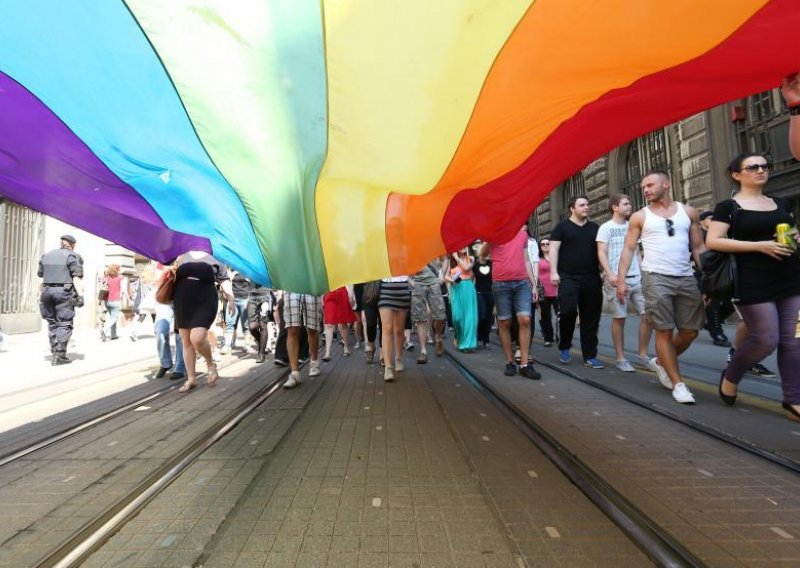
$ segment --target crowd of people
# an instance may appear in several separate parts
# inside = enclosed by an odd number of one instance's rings
[[[416,364],[427,364],[430,346],[441,357],[446,336],[451,331],[453,348],[468,354],[487,348],[496,327],[504,357],[504,375],[541,379],[532,362],[531,349],[537,313],[545,349],[557,344],[561,364],[571,363],[573,337],[578,326],[582,364],[598,370],[605,366],[598,356],[600,314],[609,313],[616,368],[622,373],[636,370],[624,351],[625,322],[629,313],[637,318],[637,365],[652,370],[677,403],[694,404],[695,398],[681,376],[679,358],[705,328],[716,344],[730,348],[728,365],[720,372],[718,395],[726,405],[735,405],[738,386],[746,373],[774,376],[761,362],[776,349],[783,394],[783,409],[789,418],[800,421],[800,259],[796,251],[800,238],[794,229],[788,243],[775,240],[776,225],[796,226],[793,213],[787,201],[765,194],[771,165],[761,153],[746,153],[734,158],[726,171],[735,185],[732,196],[705,213],[673,199],[671,176],[665,171],[649,171],[639,184],[647,205],[634,213],[629,195],[612,195],[609,200],[610,219],[600,226],[589,219],[589,201],[585,195],[571,198],[567,215],[537,244],[534,227],[522,226],[504,242],[481,242],[430,261],[416,273],[343,287],[320,296],[267,289],[230,270],[205,251],[188,251],[171,266],[155,265],[127,287],[117,265],[108,267],[98,298],[105,308],[100,334],[103,341],[116,339],[120,311],[125,297],[132,301],[135,318],[131,339],[135,341],[143,325],[153,323],[161,365],[155,376],[185,380],[179,391],[186,394],[198,385],[196,361],[205,360],[207,385],[214,386],[219,380],[217,347],[225,354],[246,348],[250,337],[258,364],[273,352],[275,364],[291,367],[284,388],[301,385],[300,367],[308,358],[310,378],[321,374],[321,362],[330,361],[337,336],[345,358],[362,347],[366,364],[381,363],[385,382],[395,381],[405,370],[404,354],[419,346]],[[75,308],[83,303],[80,281],[83,272],[73,236],[63,235],[60,248],[43,256],[38,275],[43,276],[42,314],[48,322],[54,365],[67,363],[66,349]],[[732,292],[726,297],[702,291],[699,278],[706,250],[730,254],[736,266]],[[782,90],[790,110],[790,148],[800,157],[800,77],[785,79]],[[721,323],[735,311],[741,317],[732,344],[722,330]],[[165,280],[171,281],[169,298],[155,301]],[[173,359],[169,338],[173,329],[179,338]],[[655,357],[648,355],[651,336],[655,335]],[[223,329],[221,347],[213,328]],[[325,343],[322,358],[319,349],[323,330]]]

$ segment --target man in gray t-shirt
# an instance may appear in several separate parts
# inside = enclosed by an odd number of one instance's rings
[[[638,354],[640,363],[649,369],[648,345],[650,340],[651,331],[645,316],[645,304],[641,281],[642,279],[638,254],[634,255],[625,280],[628,291],[625,301],[619,301],[616,295],[617,273],[632,210],[631,200],[626,194],[611,195],[609,203],[612,218],[600,226],[596,237],[599,261],[604,274],[603,285],[605,309],[612,314],[612,339],[616,353],[616,367],[621,371],[632,372],[636,369],[624,358],[624,331],[625,319],[629,308],[634,310],[640,317],[638,340]]]
[[[427,362],[427,342],[429,311],[433,326],[437,356],[442,356],[444,348],[442,338],[446,316],[445,307],[441,289],[441,263],[435,259],[409,278],[409,282],[412,292],[412,300],[411,311],[412,319],[416,326],[418,338],[421,346],[420,354],[417,359],[417,364],[423,364]]]

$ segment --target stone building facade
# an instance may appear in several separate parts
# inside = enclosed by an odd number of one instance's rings
[[[724,173],[731,159],[740,152],[755,151],[764,153],[775,166],[766,190],[769,194],[787,198],[793,202],[796,214],[800,211],[800,163],[792,158],[788,146],[788,118],[778,89],[722,105],[657,130],[617,148],[607,155],[593,162],[556,188],[533,214],[539,237],[548,235],[556,223],[567,215],[566,204],[571,196],[583,194],[589,198],[591,219],[601,223],[610,217],[607,207],[609,194],[625,193],[631,196],[635,209],[645,205],[639,189],[639,182],[643,173],[651,169],[663,169],[670,172],[673,185],[673,198],[694,206],[700,210],[712,209],[716,203],[731,196],[734,186]]]

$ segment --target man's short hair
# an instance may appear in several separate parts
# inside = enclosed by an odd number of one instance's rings
[[[588,197],[585,195],[577,195],[570,198],[567,204],[568,210],[572,210],[579,199],[586,199],[588,202]]]
[[[608,209],[613,215],[613,207],[618,206],[623,199],[627,199],[630,201],[630,197],[626,194],[613,194],[609,199]]]
[[[647,171],[646,171],[644,175],[642,176],[642,180],[652,175],[658,175],[664,178],[668,181],[670,180],[670,174],[666,170],[662,169],[652,169]]]

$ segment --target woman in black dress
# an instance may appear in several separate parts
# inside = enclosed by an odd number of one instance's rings
[[[178,258],[174,299],[174,309],[175,323],[182,341],[184,361],[187,373],[187,380],[178,391],[185,394],[197,385],[195,367],[198,352],[205,360],[207,365],[207,385],[214,387],[219,377],[216,365],[212,359],[212,350],[208,338],[208,331],[215,321],[218,313],[218,296],[216,286],[218,284],[227,298],[227,304],[231,318],[235,313],[236,308],[227,268],[207,252],[199,251],[189,251]]]
[[[728,366],[721,374],[719,388],[720,397],[728,406],[735,403],[737,387],[745,372],[777,348],[784,400],[783,407],[789,419],[800,420],[800,339],[795,335],[800,311],[800,260],[791,247],[777,243],[775,239],[776,225],[784,223],[794,226],[795,220],[788,202],[782,199],[765,195],[763,190],[768,180],[771,166],[761,154],[749,153],[736,157],[728,167],[728,174],[741,187],[734,199],[726,200],[716,206],[706,240],[708,249],[735,254],[737,269],[734,302],[748,329],[748,333],[744,341],[736,350]]]

